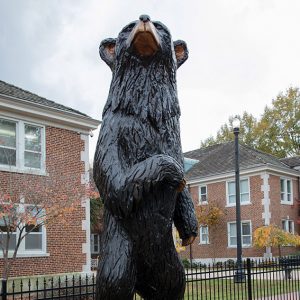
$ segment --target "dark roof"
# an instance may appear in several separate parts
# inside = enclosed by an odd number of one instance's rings
[[[300,156],[293,156],[295,157],[290,157],[281,159],[281,161],[291,167],[291,168],[298,167],[300,166]]]
[[[59,104],[55,102],[39,96],[35,94],[5,82],[0,80],[0,95],[2,94],[3,95],[20,99],[30,102],[53,108],[59,110],[73,113],[90,118],[90,117],[83,113],[66,106]]]
[[[188,180],[195,178],[213,176],[213,175],[222,174],[235,171],[235,157],[234,142],[228,142],[226,143],[220,144],[198,149],[184,153],[184,157],[199,160],[186,174]],[[267,165],[291,170],[290,167],[279,159],[271,155],[254,149],[244,145],[240,144],[239,150],[240,170]]]

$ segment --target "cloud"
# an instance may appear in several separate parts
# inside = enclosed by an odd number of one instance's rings
[[[199,146],[200,140],[214,134],[230,115],[241,113],[245,110],[257,117],[262,113],[264,108],[281,91],[292,85],[300,86],[300,41],[298,37],[300,2],[296,0],[282,1],[253,0],[177,1],[172,0],[158,1],[115,0],[109,1],[50,0],[38,1],[32,0],[22,1],[13,0],[0,2],[0,74],[1,78],[46,97],[79,110],[99,119],[108,93],[111,75],[109,68],[99,58],[98,47],[101,40],[108,37],[116,37],[121,28],[129,22],[138,18],[140,14],[147,13],[155,20],[160,20],[170,28],[174,39],[183,39],[187,42],[190,53],[189,60],[178,70],[178,89],[182,112],[181,121],[183,148],[189,150]],[[95,146],[96,137],[92,137],[91,154]]]

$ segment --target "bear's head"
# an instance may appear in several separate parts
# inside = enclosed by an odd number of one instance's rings
[[[149,16],[145,15],[141,15],[139,20],[130,23],[121,30],[117,39],[110,38],[102,41],[99,48],[99,52],[101,57],[113,71],[114,71],[117,66],[128,65],[128,60],[135,61],[136,64],[147,65],[154,61],[168,60],[168,63],[174,64],[176,68],[180,67],[188,58],[188,50],[185,42],[180,40],[173,42],[168,28],[160,22],[156,21],[151,21]]]

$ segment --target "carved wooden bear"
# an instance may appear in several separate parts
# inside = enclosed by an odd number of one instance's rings
[[[94,179],[103,200],[105,208],[104,219],[104,230],[97,279],[97,299],[112,299],[121,300],[132,299],[135,291],[146,299],[167,299],[174,300],[183,298],[185,287],[185,277],[184,270],[175,249],[172,234],[172,224],[174,223],[185,245],[192,243],[197,233],[197,223],[192,200],[185,186],[179,124],[180,112],[176,87],[176,70],[188,58],[188,51],[184,41],[173,42],[169,31],[166,26],[159,22],[151,22],[147,15],[142,15],[138,21],[134,21],[122,29],[117,39],[107,39],[102,42],[99,49],[101,57],[112,70],[112,79],[108,99],[103,112],[103,120],[94,159]]]

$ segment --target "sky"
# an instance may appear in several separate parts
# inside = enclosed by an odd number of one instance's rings
[[[149,14],[151,19],[163,22],[171,31],[173,40],[181,39],[186,41],[189,51],[189,58],[180,68],[177,73],[178,92],[181,109],[181,133],[183,152],[199,148],[201,141],[216,133],[220,126],[227,122],[229,117],[247,112],[259,118],[266,105],[270,106],[274,97],[291,86],[300,86],[300,0],[188,0],[184,1],[170,0],[107,0],[0,0],[0,79],[49,99],[78,110],[100,121],[103,108],[107,98],[111,77],[111,72],[107,65],[99,58],[98,48],[101,40],[110,37],[114,38],[125,25],[138,18],[141,14]],[[94,137],[90,138],[90,157],[93,158],[98,132],[94,131]]]

